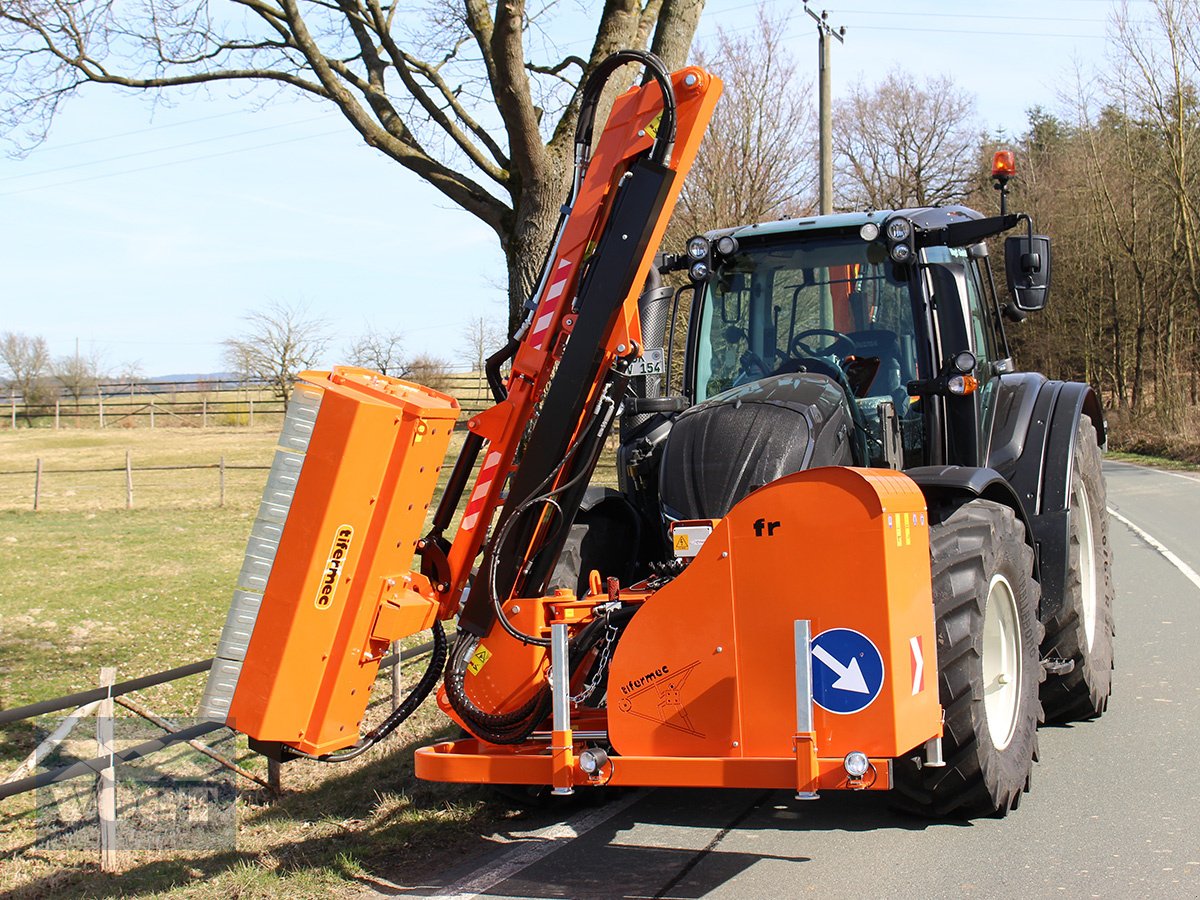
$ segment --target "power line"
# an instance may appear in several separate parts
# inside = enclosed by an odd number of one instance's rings
[[[176,128],[244,114],[244,110],[233,110],[208,116],[151,126],[126,132],[97,136],[80,140],[48,146],[42,145],[34,149],[28,156],[35,156],[65,149],[153,132],[157,132],[167,129]]]
[[[243,109],[176,122],[38,148],[34,153],[37,155],[174,128],[182,127],[245,114]],[[901,17],[911,20],[916,17],[993,20],[1012,21],[1012,16],[983,14],[923,12],[919,13],[850,9],[838,11],[844,15],[857,15]],[[981,32],[965,29],[932,29],[897,26],[885,26],[856,24],[852,27],[867,30],[878,30],[977,35]],[[31,177],[102,162],[119,160],[162,151],[152,150],[119,156],[103,160],[29,173],[0,177],[0,181]],[[1004,35],[1008,36],[1097,39],[1104,36],[1092,34],[1040,33],[1015,31],[988,31],[988,35]],[[759,0],[707,11],[706,19],[711,19],[759,6]],[[163,149],[173,149],[268,130],[271,127],[184,143]],[[1080,18],[1048,17],[1032,20],[1036,22],[1087,22],[1095,20]],[[1058,0],[1064,2],[1103,3],[1113,7],[1113,0]],[[589,42],[585,39],[558,43],[559,47],[579,46]],[[732,33],[751,30],[758,25],[752,24],[726,31]],[[316,121],[316,117],[273,127],[282,127]],[[794,11],[783,16],[784,21],[793,21]],[[1146,4],[1152,0],[1129,0],[1133,3]]]
[[[91,160],[53,168],[4,176],[0,176],[0,182],[22,179],[54,174],[79,168],[98,165],[201,145],[310,123],[325,120],[327,116],[320,116],[238,132],[224,134],[171,145],[104,158]]]
[[[867,15],[879,17],[883,16],[900,17],[910,20],[917,17],[922,18],[979,19],[990,20],[1013,21],[1013,15],[957,13],[942,13],[922,12],[918,13],[849,9],[838,9],[839,15],[856,14]],[[1097,23],[1095,18],[1069,17],[1049,17],[1037,16],[1024,20],[1036,23],[1049,22]]]
[[[1056,33],[1025,31],[998,31],[989,29],[986,33],[976,30],[923,28],[883,25],[877,26],[856,24],[852,27],[856,30],[867,30],[912,32],[969,35],[978,37],[983,36],[1011,36],[1031,38],[1043,38],[1096,39],[1106,40],[1108,35],[1100,34],[1078,34]]]
[[[284,145],[304,140],[311,140],[346,133],[345,128],[311,135],[304,135],[275,142],[234,149],[218,153],[208,154],[110,173],[106,173],[72,180],[2,192],[0,198],[40,190],[45,190],[109,178],[139,173],[181,164],[212,159]]]

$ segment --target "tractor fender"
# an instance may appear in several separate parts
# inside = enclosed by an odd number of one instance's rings
[[[1098,396],[1090,386],[1076,382],[1051,381],[1036,373],[1016,373],[1001,376],[986,464],[1011,482],[1030,518],[1066,508],[1077,424],[1081,414],[1087,413],[1095,424],[1102,449],[1107,444],[1107,425]]]
[[[1017,463],[1023,454],[1031,426],[1035,420],[1034,415],[1039,395],[1049,381],[1039,373],[1020,372],[1000,376],[996,391],[992,428],[986,456],[985,464],[1010,479]]]
[[[611,488],[601,486],[589,485],[586,489],[579,506],[579,511],[589,512],[603,503],[610,500],[616,501],[628,507],[631,513],[634,513],[633,507],[621,492]]]
[[[1035,543],[1042,587],[1041,616],[1045,618],[1058,610],[1067,580],[1070,490],[1079,418],[1087,413],[1095,425],[1101,446],[1106,446],[1107,425],[1098,396],[1088,384],[1074,382],[1051,381],[1031,372],[1002,376],[987,463],[1009,480],[1025,511]]]
[[[952,466],[928,466],[906,469],[903,473],[918,484],[926,498],[927,504],[937,500],[981,498],[1002,504],[1013,509],[1017,517],[1025,526],[1028,544],[1036,549],[1031,523],[1024,507],[1009,481],[995,469],[984,467]],[[1035,555],[1035,577],[1038,577],[1036,554]]]

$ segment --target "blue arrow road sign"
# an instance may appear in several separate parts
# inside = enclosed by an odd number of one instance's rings
[[[859,712],[871,704],[879,694],[884,680],[884,666],[880,652],[864,634],[849,628],[834,628],[816,635],[811,641],[813,693],[816,704],[831,713],[846,714]]]

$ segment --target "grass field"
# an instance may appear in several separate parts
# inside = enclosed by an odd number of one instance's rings
[[[225,507],[217,507],[216,472],[211,469],[137,473],[136,466],[209,464],[224,456],[228,464],[268,465],[275,445],[277,426],[260,428],[82,431],[27,429],[0,432],[0,472],[30,471],[41,457],[44,471],[41,510],[33,513],[31,478],[0,475],[0,706],[8,707],[91,688],[101,666],[116,665],[121,680],[212,656],[267,472],[228,471]],[[385,746],[351,763],[334,766],[295,760],[284,768],[285,797],[275,802],[255,791],[240,798],[237,850],[164,856],[132,855],[121,878],[99,874],[96,854],[42,849],[34,823],[34,793],[3,801],[0,807],[0,891],[20,896],[230,896],[322,897],[353,892],[380,873],[416,873],[466,848],[511,812],[488,801],[482,790],[417,782],[412,775],[412,750],[446,730],[446,721],[431,702]],[[167,719],[184,719],[193,712],[204,682],[201,676],[147,690],[136,698]],[[0,730],[0,777],[12,769],[58,721],[54,715]],[[134,509],[125,509],[124,472],[64,475],[62,469],[123,467],[127,449],[135,465]],[[253,770],[266,768],[242,746],[241,759]],[[384,702],[371,715],[377,721],[388,709]],[[416,680],[421,663],[414,661],[408,678]],[[77,734],[93,728],[85,719]]]

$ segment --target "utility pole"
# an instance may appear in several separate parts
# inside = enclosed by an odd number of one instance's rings
[[[830,69],[830,38],[836,38],[839,42],[844,43],[845,26],[835,29],[828,23],[828,12],[823,10],[819,15],[807,5],[808,0],[804,0],[806,13],[817,23],[819,43],[819,135],[820,146],[819,167],[819,211],[822,215],[831,213],[833,188],[831,102]]]

